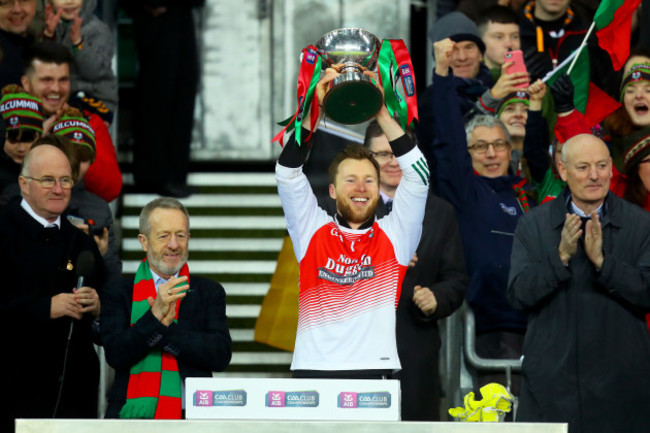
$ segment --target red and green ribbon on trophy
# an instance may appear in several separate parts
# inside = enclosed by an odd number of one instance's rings
[[[384,91],[384,97],[386,106],[392,117],[397,112],[403,130],[406,130],[407,126],[411,124],[413,119],[418,119],[416,87],[412,63],[408,50],[403,40],[383,39],[378,58],[378,74],[380,83]],[[395,87],[398,79],[401,79],[404,90],[404,98],[401,97]]]
[[[285,127],[273,138],[272,142],[279,141],[282,146],[284,134],[289,132],[295,128],[296,131],[300,131],[303,117],[307,112],[311,112],[310,123],[310,128],[312,132],[319,116],[319,110],[318,97],[314,98],[316,86],[319,80],[321,69],[321,59],[316,49],[312,44],[302,50],[302,57],[298,80],[297,99],[297,112],[292,116],[279,124]],[[300,146],[300,133],[296,133],[296,143]]]
[[[418,119],[415,77],[410,56],[403,40],[384,39],[379,50],[377,67],[379,83],[384,92],[384,101],[391,116],[397,114],[403,129],[412,123],[412,119]],[[272,142],[278,141],[283,146],[284,135],[294,129],[299,131],[305,114],[310,112],[310,129],[313,130],[319,116],[319,105],[316,93],[316,86],[320,78],[322,60],[316,47],[310,45],[303,49],[297,89],[297,110],[293,116],[278,124],[285,127],[273,138]],[[404,91],[404,97],[400,95],[396,88],[397,83],[401,80]],[[296,144],[301,145],[300,133],[295,133]]]

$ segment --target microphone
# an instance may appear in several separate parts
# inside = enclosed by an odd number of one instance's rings
[[[95,258],[91,251],[87,250],[83,250],[79,254],[76,261],[77,285],[77,289],[79,289],[83,286],[85,278],[89,276],[92,272],[95,264]],[[70,343],[74,327],[74,320],[71,319],[63,360],[61,378],[56,402],[54,408],[52,417],[55,418],[57,414],[62,394],[66,373]]]
[[[95,262],[95,258],[91,251],[87,250],[82,250],[77,258],[76,264],[77,274],[77,289],[80,289],[84,284],[85,279],[91,274],[94,268]]]

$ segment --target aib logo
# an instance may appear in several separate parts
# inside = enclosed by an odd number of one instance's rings
[[[319,403],[319,393],[315,391],[299,391],[295,392],[273,391],[269,391],[266,396],[266,407],[318,407]]]
[[[213,394],[212,391],[196,391],[194,395],[194,406],[200,406],[207,407],[212,406],[212,398]]]
[[[266,396],[266,407],[285,407],[285,391],[269,391]]]
[[[345,408],[357,408],[357,393],[353,392],[341,392],[339,395],[338,407]]]
[[[242,390],[214,391],[197,390],[194,395],[194,406],[201,407],[226,406],[246,406],[247,402],[247,396],[246,391]]]

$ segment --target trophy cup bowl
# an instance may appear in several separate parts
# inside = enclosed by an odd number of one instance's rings
[[[341,75],[332,80],[330,89],[325,96],[323,102],[325,113],[336,122],[344,124],[356,124],[361,123],[374,117],[384,103],[382,93],[363,72],[364,67],[370,70],[375,70],[380,47],[380,41],[375,35],[363,29],[357,28],[346,28],[332,31],[323,36],[315,45],[321,58],[323,70],[335,64],[343,64]]]

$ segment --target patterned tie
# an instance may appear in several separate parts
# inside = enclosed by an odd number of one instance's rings
[[[389,214],[392,210],[393,202],[393,200],[388,200],[385,204],[386,207]]]

